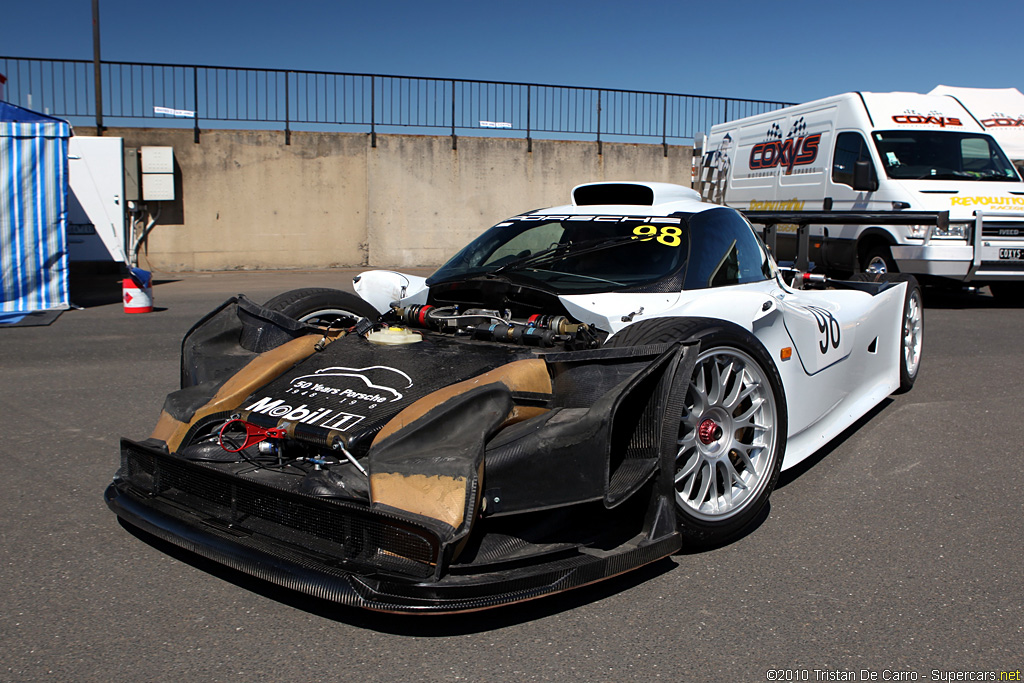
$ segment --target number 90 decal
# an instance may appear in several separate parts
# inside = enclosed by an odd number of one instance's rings
[[[645,242],[655,239],[660,243],[666,246],[673,247],[680,247],[682,231],[679,226],[661,226],[659,232],[659,227],[652,225],[639,225],[633,229],[633,235],[632,239],[638,239]]]
[[[833,349],[838,349],[840,344],[841,327],[838,321],[830,311],[814,306],[805,306],[804,308],[813,315],[817,323],[818,330],[822,337],[819,341],[819,351],[823,354],[828,353],[830,347]]]

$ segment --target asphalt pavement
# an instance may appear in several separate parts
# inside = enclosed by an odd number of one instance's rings
[[[101,495],[118,465],[118,437],[146,438],[167,394],[177,387],[180,338],[199,317],[236,292],[261,301],[285,290],[313,286],[348,288],[354,271],[157,274],[153,313],[126,315],[113,276],[76,281],[71,298],[84,309],[66,312],[50,326],[0,329],[0,512],[0,681],[122,681],[628,681],[1019,680],[1024,661],[1024,463],[1021,449],[1024,309],[1002,307],[985,292],[926,293],[924,363],[914,390],[889,399],[796,472],[785,474],[764,520],[741,539],[715,550],[675,556],[613,580],[529,603],[467,615],[420,617],[380,615],[326,604],[222,568],[123,527],[107,509]]]

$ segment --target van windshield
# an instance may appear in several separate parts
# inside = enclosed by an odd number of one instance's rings
[[[990,135],[947,131],[896,130],[892,131],[877,131],[873,133],[874,142],[888,177],[894,179],[919,179],[981,181],[1020,181],[1020,176]]]

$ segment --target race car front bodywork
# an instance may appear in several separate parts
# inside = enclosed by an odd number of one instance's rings
[[[680,548],[672,480],[680,414],[697,351],[696,344],[670,344],[548,353],[426,333],[415,344],[375,345],[362,335],[313,332],[241,298],[230,301],[192,330],[183,347],[183,389],[169,396],[153,438],[140,442],[122,439],[121,466],[106,494],[107,505],[122,519],[170,542],[254,576],[338,603],[394,612],[448,612],[473,610],[529,599],[598,581],[669,555]],[[274,435],[272,449],[249,445],[233,450],[225,446],[225,430],[240,420],[249,429]]]

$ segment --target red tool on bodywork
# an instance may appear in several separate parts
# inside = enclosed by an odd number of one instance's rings
[[[236,419],[226,422],[219,433],[219,445],[228,452],[237,452],[268,439],[280,439],[285,437],[287,431],[282,428],[263,428],[240,419]],[[236,448],[225,444],[225,433],[229,433],[229,441],[233,443],[238,441],[231,436],[241,437],[241,433],[237,431],[232,436],[231,431],[240,429],[244,430],[244,437],[242,445]]]

